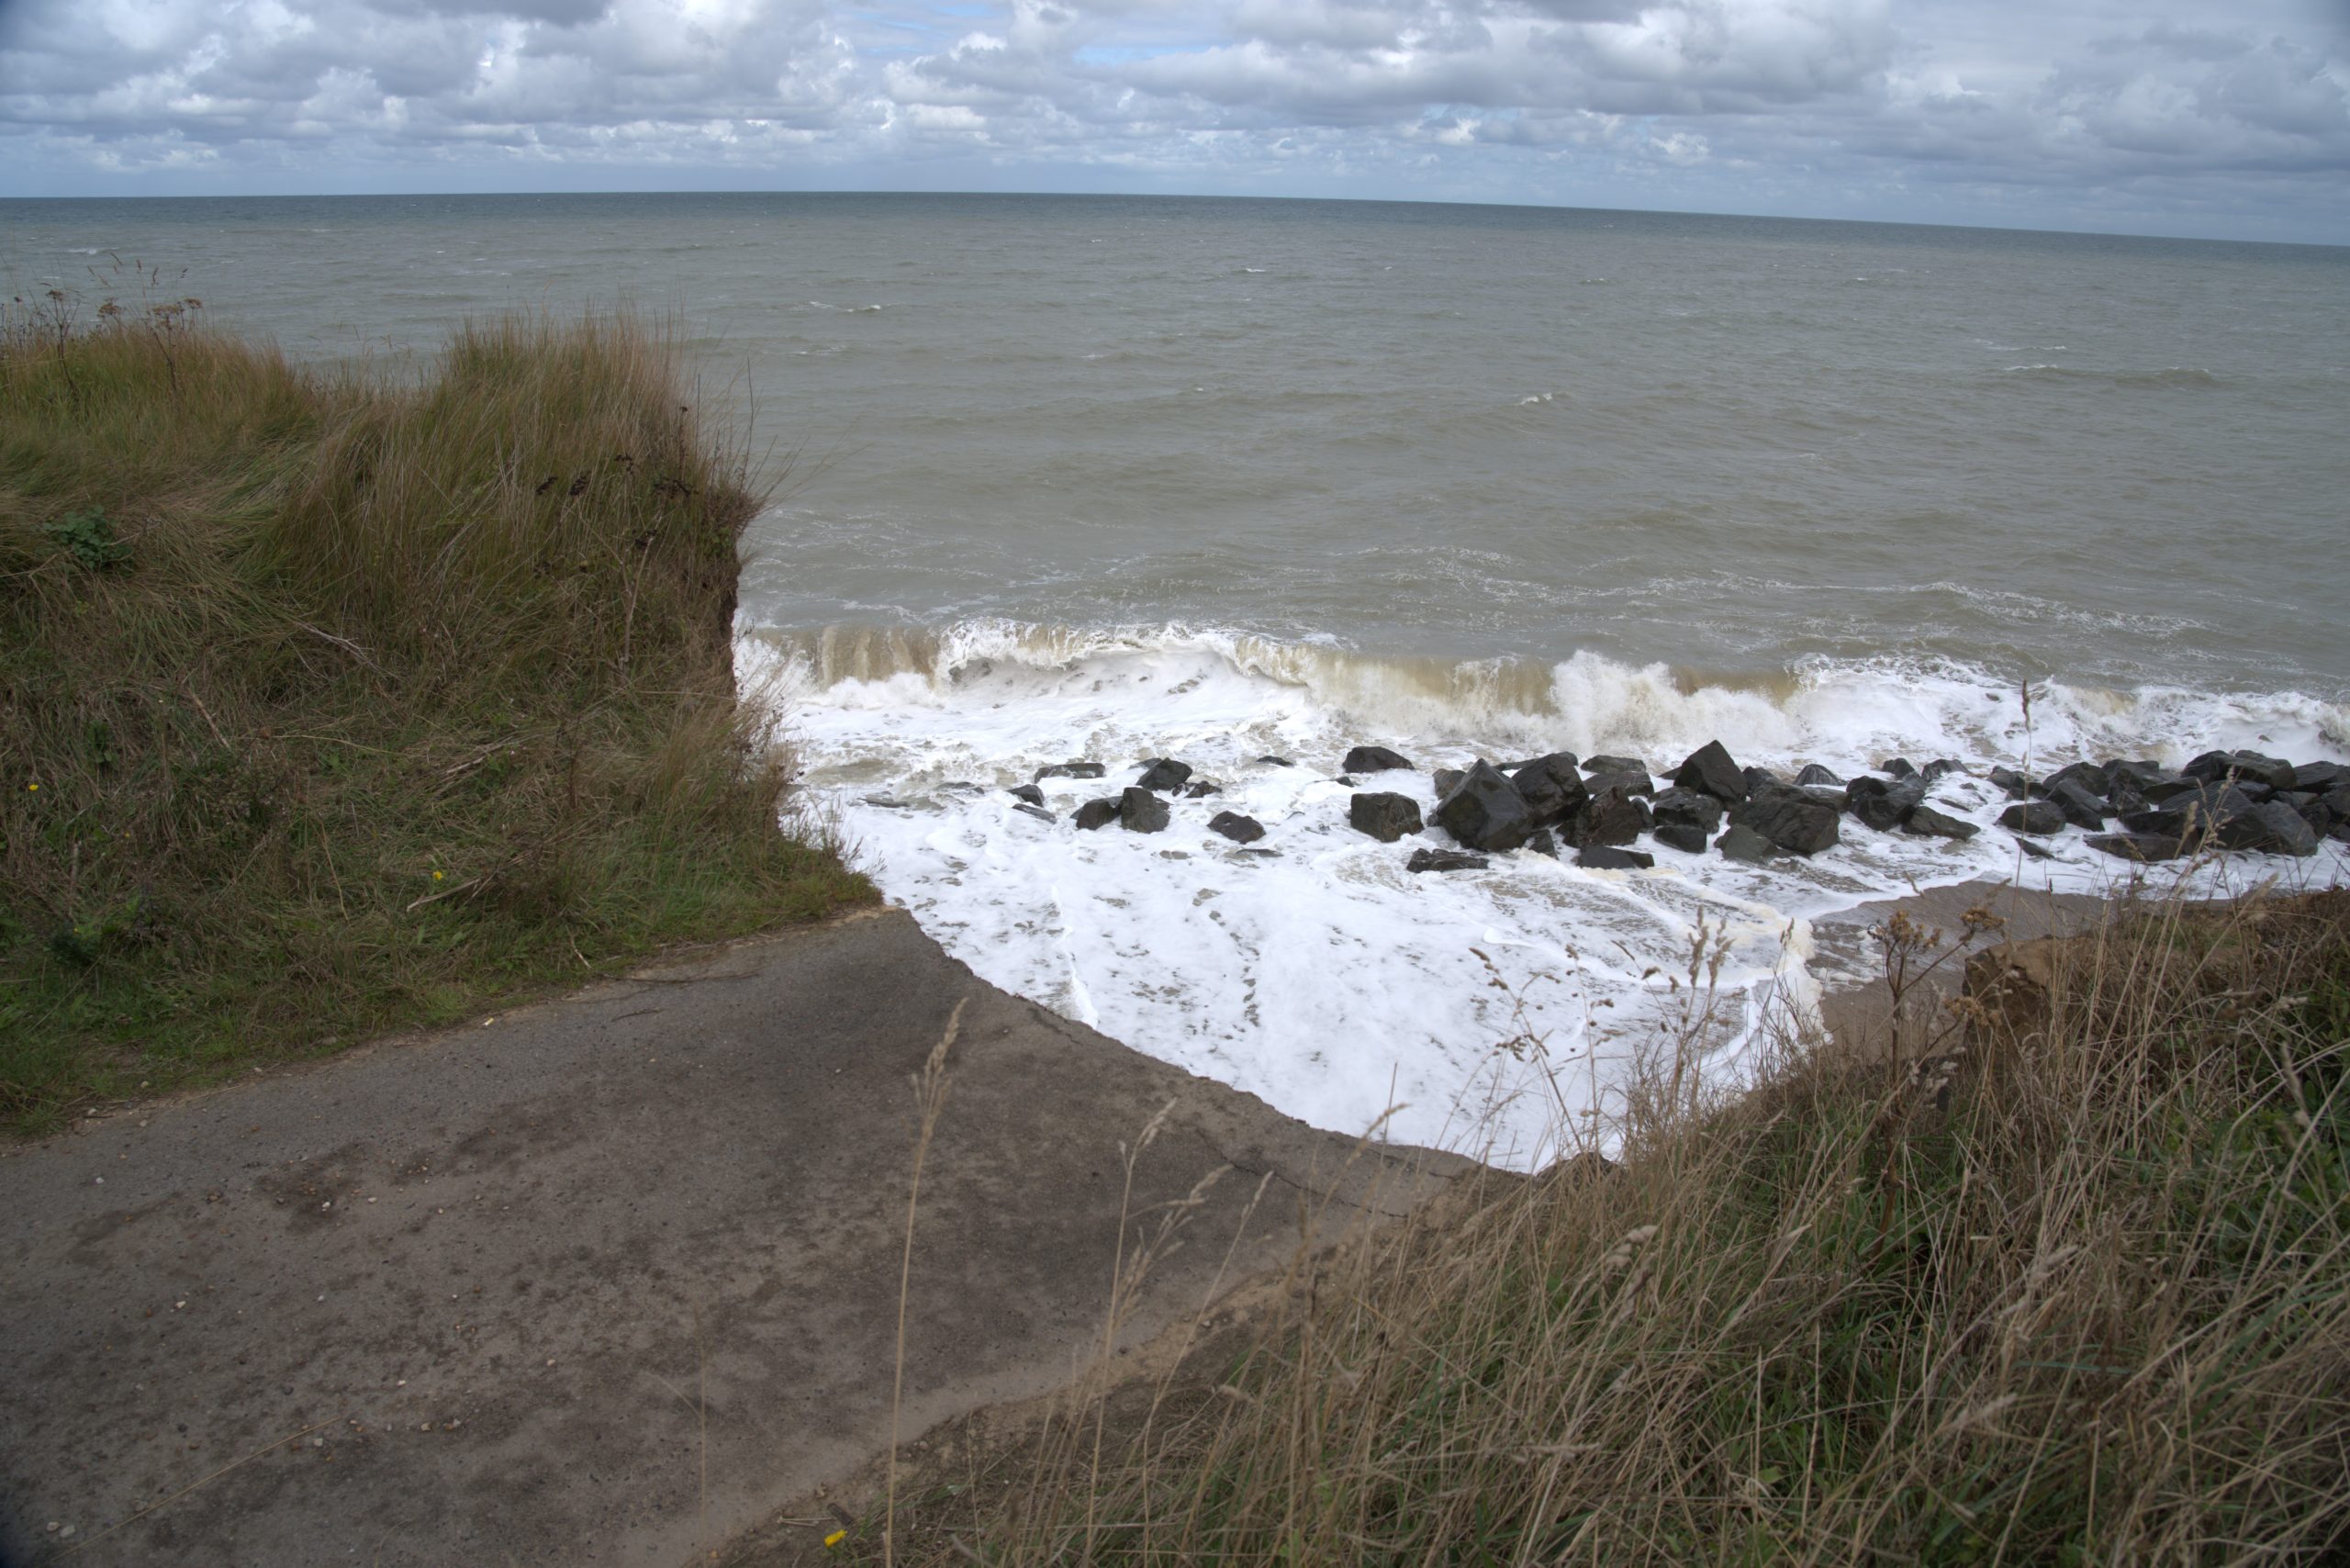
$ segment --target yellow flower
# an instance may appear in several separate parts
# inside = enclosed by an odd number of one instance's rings
[[[432,880],[439,881],[443,879],[444,873],[439,870],[432,871]]]
[[[40,786],[37,783],[28,783],[27,789],[28,792],[37,792]]]
[[[846,1529],[837,1529],[825,1537],[823,1544],[828,1549],[836,1548],[845,1538],[847,1533]]]

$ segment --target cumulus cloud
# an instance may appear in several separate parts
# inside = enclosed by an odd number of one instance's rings
[[[985,168],[1000,185],[1156,182],[1155,185],[1914,215],[1919,209],[2120,224],[2227,211],[2317,235],[2343,208],[2350,161],[2350,46],[2337,17],[2307,0],[2244,0],[2219,24],[2190,0],[0,0],[0,141],[11,153],[0,186],[41,190],[337,188],[613,176],[638,185],[665,168],[705,185],[952,184]]]

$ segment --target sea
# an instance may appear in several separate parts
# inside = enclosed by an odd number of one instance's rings
[[[1985,878],[2080,892],[2350,881],[2350,851],[2141,871],[2064,835],[2035,859],[1996,826],[1964,844],[1845,826],[1833,850],[1758,868],[1653,846],[1653,869],[1610,872],[1517,850],[1476,871],[1412,874],[1406,856],[1442,834],[1383,845],[1348,827],[1347,749],[1382,744],[1416,765],[1357,781],[1435,804],[1430,769],[1567,750],[1638,757],[1660,772],[1717,738],[1743,764],[1857,774],[1894,758],[1956,760],[1932,803],[1986,825],[2005,802],[1984,768],[2248,747],[2305,762],[2350,756],[2350,249],[1516,207],[1057,196],[660,194],[0,202],[0,287],[203,299],[207,319],[317,363],[423,364],[456,320],[512,309],[636,308],[680,335],[705,409],[722,409],[775,489],[747,537],[737,663],[795,755],[800,825],[835,834],[886,893],[984,980],[1319,1126],[1532,1167],[1619,1132],[1628,1096],[1682,1069],[1733,1087],[1786,1021],[1867,967],[1867,946],[1822,940],[1823,920],[1917,890]],[[1165,756],[1222,791],[1175,802],[1165,832],[1077,831],[1069,813]],[[1044,779],[1047,823],[1005,791],[1069,760],[1101,762],[1104,779]],[[1244,847],[1207,830],[1220,810],[1254,816],[1266,836]]]

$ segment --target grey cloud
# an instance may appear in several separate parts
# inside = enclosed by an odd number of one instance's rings
[[[2197,0],[2145,0],[2128,22],[2109,0],[998,0],[974,19],[876,0],[0,0],[0,168],[209,170],[231,186],[243,169],[452,169],[506,157],[740,171],[745,184],[822,170],[884,172],[962,158],[1003,170],[1131,169],[1190,182],[1419,196],[1503,194],[1572,202],[1628,191],[1674,206],[1751,200],[1762,190],[1802,209],[1893,208],[1963,190],[1993,214],[2059,187],[2138,210],[2312,212],[2341,201],[2350,162],[2344,8],[2306,0],[2244,0],[2221,22]]]

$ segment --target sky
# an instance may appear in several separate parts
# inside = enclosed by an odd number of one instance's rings
[[[2350,0],[0,0],[0,196],[239,195],[548,190],[782,189],[1105,191],[1511,202],[2350,243]]]

